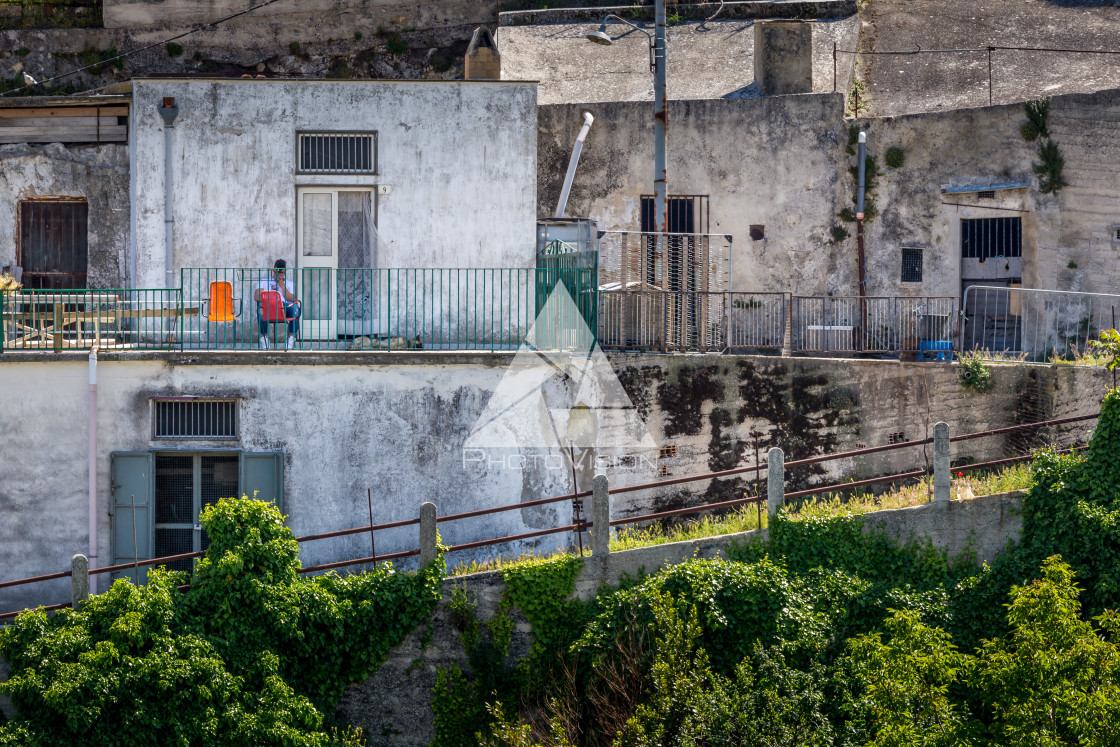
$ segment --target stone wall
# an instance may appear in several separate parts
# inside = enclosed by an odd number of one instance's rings
[[[853,284],[855,260],[831,249],[829,231],[835,220],[836,204],[843,196],[837,165],[842,160],[847,131],[842,122],[843,96],[831,93],[769,98],[669,101],[667,169],[670,195],[710,195],[707,232],[733,236],[732,289],[803,293],[846,292]],[[652,194],[653,116],[645,101],[541,106],[539,116],[537,213],[549,214],[556,203],[583,111],[590,111],[596,118],[585,142],[566,213],[596,219],[601,230],[639,230],[641,197]],[[764,225],[764,238],[751,240],[750,225]]]
[[[93,287],[121,287],[128,284],[125,248],[129,242],[129,166],[127,145],[64,146],[57,143],[44,146],[12,145],[0,146],[0,192],[8,196],[0,205],[0,266],[17,264],[19,227],[19,204],[21,200],[60,197],[84,198],[88,205],[88,286]]]
[[[882,173],[870,198],[878,214],[866,223],[867,295],[960,296],[964,277],[1021,277],[1024,287],[1113,293],[1120,278],[1120,242],[1114,241],[1120,217],[1114,206],[1120,191],[1120,149],[1112,132],[1120,105],[1120,89],[1056,97],[1051,102],[1050,130],[1065,159],[1064,179],[1069,183],[1058,195],[1040,195],[1032,166],[1038,161],[1038,141],[1027,143],[1018,132],[1026,118],[1023,103],[874,119],[846,120],[840,94],[820,94],[741,100],[678,101],[669,105],[668,176],[670,195],[709,195],[709,232],[733,236],[732,290],[756,292],[778,290],[807,295],[857,295],[856,225],[838,217],[845,208],[854,210],[854,156],[849,154],[849,128],[868,132],[868,154],[876,158]],[[545,214],[555,202],[584,109],[595,115],[571,193],[568,213],[596,219],[601,230],[639,230],[640,195],[652,193],[652,120],[647,102],[542,105],[539,118],[538,211]],[[961,219],[1022,217],[1023,253],[1020,271],[1014,261],[962,268]],[[901,282],[901,247],[923,249],[923,281]],[[977,187],[1018,183],[1028,186],[997,190],[994,198],[981,198],[976,192],[942,193],[942,187]],[[886,150],[901,147],[906,162],[898,169],[885,166]],[[765,227],[761,241],[750,238],[751,224]],[[846,230],[847,238],[834,238],[833,227]]]
[[[133,185],[134,260],[137,287],[165,286],[164,163],[164,127],[157,110],[163,97],[174,97],[179,111],[173,135],[174,267],[267,267],[280,256],[296,267],[299,190],[317,187],[375,190],[377,243],[374,267],[533,267],[535,254],[535,84],[490,81],[339,81],[141,79],[134,81],[132,136],[135,170]],[[297,132],[376,132],[376,174],[329,175],[300,173],[297,167]]]
[[[296,536],[365,525],[369,520],[365,491],[373,489],[375,523],[416,518],[422,501],[433,501],[442,515],[567,494],[571,489],[572,467],[555,449],[519,448],[511,458],[466,459],[467,443],[514,358],[506,354],[237,352],[225,353],[102,353],[100,357],[96,462],[100,566],[112,558],[110,504],[113,451],[238,450],[283,454],[284,511]],[[652,438],[635,451],[633,460],[613,459],[603,469],[616,487],[754,464],[756,443],[763,460],[769,447],[780,445],[791,459],[885,444],[892,438],[923,439],[939,419],[961,433],[1096,411],[1111,376],[1104,368],[996,366],[994,391],[978,396],[960,387],[956,365],[742,356],[630,356],[613,356],[613,368]],[[0,429],[20,436],[7,442],[0,483],[0,578],[7,580],[67,569],[72,553],[87,551],[88,465],[88,363],[85,354],[7,352],[0,356],[0,381],[19,394],[0,409]],[[239,398],[239,434],[234,441],[157,439],[152,432],[151,397]],[[559,526],[571,522],[570,506],[560,503],[439,525],[445,543],[461,543]],[[786,472],[792,488],[924,468],[933,454],[920,446]],[[628,494],[614,505],[619,517],[754,493],[754,473],[742,477]],[[1040,441],[1005,436],[955,444],[957,463],[1019,454],[1028,446],[1053,439],[1069,444],[1084,438],[1089,422],[1040,433]],[[301,559],[307,565],[366,556],[370,547],[364,534],[304,544]],[[0,591],[0,611],[68,600],[67,580]],[[548,551],[573,541],[566,533],[455,554],[454,563],[489,557],[493,552]],[[415,549],[416,526],[376,534],[379,553]],[[577,484],[586,490],[596,465],[581,452]]]
[[[1057,196],[1039,194],[1032,166],[1038,159],[1038,142],[1025,142],[1018,131],[1027,118],[1022,104],[863,120],[855,123],[868,131],[869,154],[875,155],[884,171],[875,200],[881,215],[867,225],[869,295],[892,294],[899,290],[901,245],[924,248],[925,278],[922,284],[902,284],[903,293],[929,295],[956,295],[960,293],[960,220],[1021,215],[1023,223],[1023,287],[1113,293],[1120,279],[1120,253],[1113,226],[1120,221],[1115,205],[1120,189],[1120,149],[1111,130],[1120,110],[1120,89],[1090,94],[1066,95],[1052,99],[1049,128],[1065,159],[1064,179],[1069,183]],[[940,185],[964,186],[1018,182],[1033,185],[1027,188],[997,191],[995,199],[979,199],[976,193],[940,194]],[[905,166],[896,170],[884,166],[885,151],[892,146],[902,147],[906,157]],[[847,175],[841,180],[854,190],[854,181]]]
[[[475,2],[468,0],[441,0],[421,2],[402,2],[398,0],[347,0],[341,3],[324,0],[282,0],[251,15],[251,23],[304,23],[313,21],[327,31],[334,30],[337,36],[349,36],[355,27],[398,26],[424,27],[429,26],[492,23],[497,15],[499,3],[494,0]],[[206,23],[242,11],[258,3],[250,0],[103,0],[103,16],[105,28],[184,27]]]
[[[375,736],[384,735],[389,744],[416,747],[429,744],[434,734],[431,695],[439,667],[467,667],[467,661],[448,604],[454,590],[462,590],[477,606],[477,616],[485,622],[495,614],[505,588],[499,571],[448,579],[443,586],[443,599],[429,623],[412,632],[367,681],[348,687],[337,709],[339,717]],[[1008,494],[894,510],[885,510],[869,515],[865,531],[882,531],[898,541],[927,540],[953,558],[965,552],[974,553],[978,561],[989,561],[1011,541],[1017,541],[1021,533],[1020,495]],[[634,578],[641,572],[650,573],[694,558],[707,559],[721,558],[732,544],[766,539],[767,531],[763,530],[661,545],[587,558],[576,581],[576,597],[590,599],[603,584],[616,585],[624,574]],[[527,655],[531,642],[531,627],[517,608],[510,611],[515,627],[509,653],[510,663]]]
[[[1042,366],[993,366],[997,383],[991,393],[978,395],[960,385],[957,365],[748,356],[658,356],[616,355],[611,357],[620,380],[645,419],[656,442],[674,455],[659,459],[662,476],[679,476],[724,470],[765,461],[768,450],[776,446],[786,451],[786,461],[931,437],[934,423],[945,421],[954,435],[1096,412],[1112,377],[1102,368]],[[932,447],[912,447],[786,471],[791,490],[876,475],[901,473],[932,464]],[[1030,447],[1050,442],[1065,444],[1083,442],[1093,422],[1044,429],[1035,435],[1013,434],[954,443],[951,450],[953,464],[985,461],[1025,453]],[[755,493],[753,472],[742,476],[666,490],[635,507],[675,508],[695,501],[698,492],[707,500],[729,499]]]

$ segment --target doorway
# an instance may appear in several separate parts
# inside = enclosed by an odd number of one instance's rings
[[[22,285],[29,289],[87,289],[88,239],[88,203],[83,199],[69,198],[47,200],[24,200],[19,203],[19,235],[17,265],[23,268]]]
[[[1014,289],[1022,287],[1022,218],[1016,217],[971,218],[960,220],[961,282],[963,324],[962,348],[968,350],[1017,351],[1021,343],[1021,318],[1018,294]],[[968,292],[972,286],[984,286],[997,289]]]
[[[297,192],[298,293],[302,302],[302,333],[312,339],[326,340],[359,335],[379,334],[377,257],[376,202],[372,189],[304,188]]]

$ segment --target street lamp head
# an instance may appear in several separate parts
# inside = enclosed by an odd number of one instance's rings
[[[606,24],[605,22],[600,25],[599,30],[587,34],[586,38],[591,41],[598,44],[609,46],[613,44],[613,40],[611,38],[606,32]]]

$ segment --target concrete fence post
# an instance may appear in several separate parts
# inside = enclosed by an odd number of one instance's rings
[[[784,476],[784,452],[779,447],[769,449],[767,463],[768,474],[767,479],[767,494],[768,516],[773,517],[784,504],[785,483]]]
[[[593,556],[607,555],[610,551],[610,502],[608,478],[602,474],[594,476],[592,483],[592,496],[591,515],[593,526],[591,530]]]
[[[950,450],[949,431],[948,425],[943,422],[939,422],[934,425],[933,434],[933,447],[934,454],[933,458],[934,476],[934,502],[948,502],[951,498]]]
[[[72,557],[71,566],[71,596],[72,606],[76,609],[87,600],[89,593],[89,566],[87,557],[81,554],[76,554]]]
[[[437,552],[436,546],[437,542],[437,510],[435,504],[431,502],[422,502],[420,510],[420,563],[422,567],[435,559]]]

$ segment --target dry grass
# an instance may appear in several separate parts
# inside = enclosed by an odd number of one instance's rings
[[[1055,365],[1078,366],[1091,366],[1104,367],[1108,366],[1112,359],[1112,356],[1104,353],[1095,355],[1088,351],[1081,352],[1075,345],[1071,344],[1069,350],[1065,356],[1059,356],[1056,352],[1049,357],[1049,362]]]
[[[647,527],[623,527],[610,539],[613,552],[760,529],[759,512],[754,504],[718,516],[700,514],[695,520],[664,526],[658,523]],[[861,492],[847,494],[827,493],[794,502],[789,505],[789,516],[795,520],[801,517],[861,515],[884,509],[894,509],[922,505],[932,499],[932,478],[925,478],[911,485],[899,487],[879,495]],[[1021,463],[1004,469],[981,473],[953,473],[952,498],[989,495],[1030,488],[1033,484],[1029,463]],[[483,571],[497,570],[527,561],[568,553],[568,551],[549,554],[528,552],[514,557],[498,557],[482,562],[471,561],[453,566],[447,575],[456,576]],[[764,507],[761,516],[761,529],[768,525]]]

